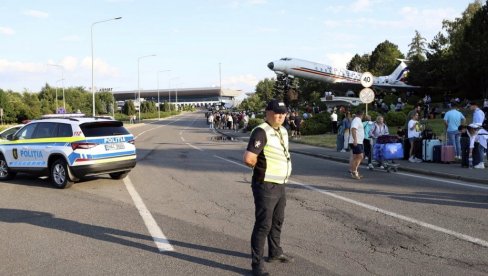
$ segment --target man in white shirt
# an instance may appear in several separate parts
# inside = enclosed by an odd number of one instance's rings
[[[331,113],[330,117],[332,124],[332,130],[333,134],[337,134],[338,126],[338,116],[335,110],[334,110],[332,114]]]
[[[357,111],[356,114],[351,123],[351,129],[350,127],[351,134],[349,140],[349,144],[351,151],[351,155],[349,165],[350,163],[350,173],[352,178],[356,179],[360,179],[361,177],[358,172],[358,168],[363,158],[364,149],[363,144],[364,136],[365,138],[364,127],[362,121],[364,115],[363,111]]]

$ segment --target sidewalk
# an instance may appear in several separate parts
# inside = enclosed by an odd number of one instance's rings
[[[427,162],[417,163],[411,163],[406,160],[395,160],[395,162],[399,164],[399,171],[409,172],[426,175],[452,179],[456,179],[469,182],[488,184],[488,169],[480,169],[462,168],[458,162],[448,164]],[[336,149],[314,146],[298,143],[294,140],[290,140],[290,151],[296,153],[332,160],[340,162],[348,163],[350,154],[349,152],[337,152]],[[250,132],[245,133],[228,130],[217,129],[215,130],[223,135],[243,140],[244,141],[248,141]],[[363,165],[368,162],[363,161]]]

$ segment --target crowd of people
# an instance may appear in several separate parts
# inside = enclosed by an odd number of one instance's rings
[[[483,109],[480,108],[477,102],[471,101],[464,105],[472,114],[472,122],[468,123],[463,113],[459,111],[459,100],[449,101],[449,110],[442,116],[445,126],[446,144],[454,147],[455,159],[462,161],[462,166],[478,169],[485,169],[484,160],[485,152],[488,158],[487,132],[488,124],[485,118],[488,112],[488,99],[483,101]],[[383,116],[378,115],[373,123],[370,117],[360,112],[353,115],[348,111],[343,112],[342,120],[338,120],[337,110],[335,108],[331,113],[332,131],[338,133],[337,150],[342,152],[351,151],[350,171],[352,178],[360,179],[361,175],[357,171],[359,160],[366,158],[368,162],[368,167],[372,168],[372,150],[379,137],[385,135],[391,135]],[[404,150],[409,162],[416,163],[424,162],[418,152],[422,152],[422,139],[433,139],[431,130],[425,128],[421,121],[423,108],[420,104],[408,113],[404,128],[399,128],[396,134],[404,143]],[[383,160],[376,160],[381,168]],[[429,102],[428,98],[422,100]],[[359,120],[363,124],[358,124]]]
[[[240,129],[246,129],[248,125],[250,118],[255,118],[254,112],[249,115],[244,111],[239,112],[219,111],[209,111],[204,115],[206,115],[207,123],[210,129],[225,129],[237,131]]]

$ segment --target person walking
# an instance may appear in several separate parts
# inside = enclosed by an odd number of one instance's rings
[[[389,131],[388,127],[384,121],[384,117],[380,115],[376,116],[376,121],[372,127],[369,133],[369,137],[371,138],[371,146],[373,150],[375,145],[378,138],[379,137],[383,135],[389,135]],[[378,163],[379,167],[383,169],[384,168],[383,163],[383,159],[376,160]],[[374,167],[370,164],[367,165],[370,169]]]
[[[285,186],[291,173],[292,167],[288,144],[288,133],[282,125],[285,119],[287,110],[285,104],[278,100],[271,100],[266,107],[266,121],[253,129],[243,159],[244,163],[253,169],[252,183],[251,185],[254,199],[255,211],[255,222],[251,237],[251,263],[253,275],[269,275],[265,268],[263,260],[265,242],[268,241],[268,262],[275,262],[288,263],[293,261],[292,257],[285,255],[280,244],[286,199]]]
[[[408,131],[407,136],[409,140],[410,144],[410,148],[409,157],[408,161],[414,163],[418,163],[422,162],[422,159],[417,158],[414,156],[414,152],[419,149],[416,148],[416,144],[414,143],[415,139],[419,138],[420,136],[421,131],[420,130],[420,126],[418,121],[419,115],[419,113],[414,113],[411,118],[408,124]]]
[[[335,109],[334,110],[330,116],[332,127],[332,132],[333,134],[337,134],[338,128],[338,116]]]
[[[209,128],[210,129],[214,129],[214,117],[213,113],[210,113],[210,114],[207,119],[208,120]]]
[[[344,147],[341,151],[341,152],[345,152],[350,149],[349,148],[348,145],[349,145],[350,133],[351,119],[352,120],[350,111],[347,111],[341,123],[344,140]]]
[[[363,148],[364,146],[364,154],[368,164],[368,168],[373,168],[372,161],[372,137],[369,136],[374,125],[374,124],[371,120],[371,116],[365,114],[364,118],[365,118],[363,123],[364,133]]]
[[[459,129],[460,125],[465,123],[465,118],[463,114],[457,110],[457,104],[453,103],[450,110],[444,114],[444,123],[446,128],[447,138],[447,145],[453,145],[455,150],[455,155],[457,159],[461,159],[461,149],[460,134]]]
[[[362,121],[364,115],[363,111],[359,110],[354,114],[356,115],[351,122],[350,132],[349,145],[351,152],[349,166],[350,164],[350,173],[352,178],[356,179],[360,179],[361,177],[358,172],[358,168],[363,158],[364,149],[363,145],[364,135],[365,137],[364,129]]]

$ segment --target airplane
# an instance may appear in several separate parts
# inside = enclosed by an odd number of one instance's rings
[[[267,67],[279,75],[292,76],[307,79],[321,81],[336,84],[343,84],[357,86],[361,86],[360,78],[362,73],[357,72],[345,69],[341,69],[326,65],[300,59],[286,57],[279,60],[268,63]],[[409,85],[404,82],[404,78],[409,71],[404,59],[397,59],[401,62],[390,75],[384,76],[374,77],[373,83],[373,87],[384,89],[411,89],[420,88],[420,86],[415,86]]]

